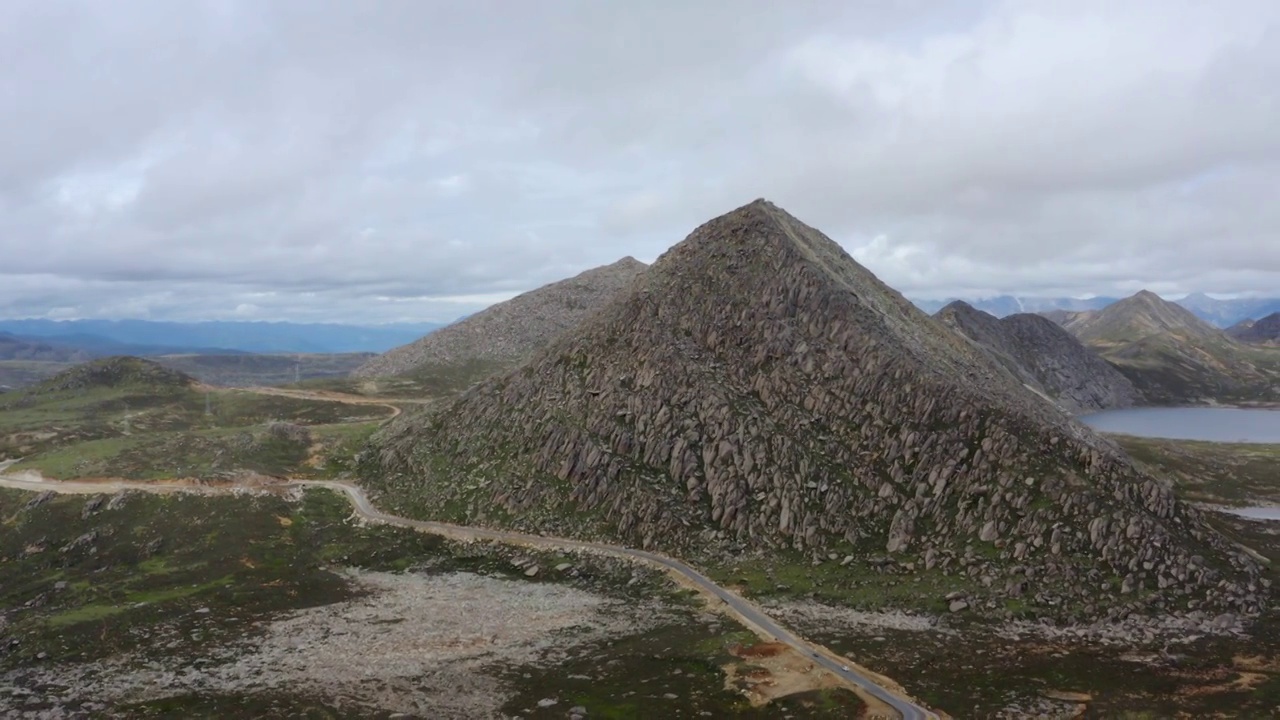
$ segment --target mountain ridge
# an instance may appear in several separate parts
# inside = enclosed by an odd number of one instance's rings
[[[360,366],[352,373],[353,377],[366,378],[406,374],[425,367],[462,368],[473,365],[477,376],[517,362],[552,339],[558,333],[575,324],[622,288],[648,266],[628,256],[610,264],[590,269],[571,277],[547,284],[490,307],[405,345],[390,350]]]
[[[1014,374],[1019,381],[1050,399],[1072,415],[1107,409],[1129,407],[1140,401],[1140,394],[1127,378],[1065,330],[1046,318],[1034,314],[1020,313],[998,318],[975,308],[963,301],[954,301],[934,315],[942,322],[981,346]]]

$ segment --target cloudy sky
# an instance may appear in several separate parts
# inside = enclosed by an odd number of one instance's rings
[[[1273,0],[1056,0],[1016,2],[693,0],[396,1],[256,0],[0,0],[0,316],[290,319],[368,322],[451,319],[499,299],[628,254],[649,262],[703,220],[764,196],[829,234],[886,281],[913,297],[1117,294],[1135,291],[1280,294],[1280,6]]]

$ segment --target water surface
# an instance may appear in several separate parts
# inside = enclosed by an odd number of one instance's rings
[[[1280,443],[1280,410],[1194,407],[1171,408],[1137,408],[1105,411],[1083,416],[1078,419],[1096,430],[1144,437],[1238,443]]]

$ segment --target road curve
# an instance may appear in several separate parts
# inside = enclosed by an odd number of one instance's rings
[[[705,595],[719,600],[741,621],[754,631],[771,637],[791,647],[836,676],[894,709],[905,720],[940,720],[938,715],[908,698],[886,688],[858,670],[857,666],[819,646],[813,645],[778,624],[755,605],[733,592],[719,585],[682,561],[656,553],[606,544],[404,518],[379,511],[359,487],[345,482],[312,480],[292,480],[288,485],[323,487],[343,493],[349,499],[357,515],[371,521],[415,529],[456,539],[492,541],[551,550],[576,550],[640,561],[678,576]],[[25,490],[85,494],[132,490],[159,492],[201,491],[222,492],[235,489],[170,484],[120,481],[104,483],[44,480],[28,475],[0,476],[0,485]],[[4,471],[11,463],[0,463],[0,472]]]

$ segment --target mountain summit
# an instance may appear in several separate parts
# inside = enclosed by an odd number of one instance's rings
[[[429,368],[459,369],[472,364],[481,375],[485,370],[507,366],[523,359],[567,328],[574,326],[588,315],[597,310],[648,266],[629,256],[611,264],[591,269],[570,278],[549,284],[497,304],[404,346],[389,351],[367,362],[352,373],[356,377],[392,376]]]
[[[999,608],[1003,598],[1022,596],[1049,613],[1094,612],[1100,595],[1111,605],[1140,595],[1155,608],[1186,608],[1187,599],[1250,612],[1258,609],[1257,564],[1205,525],[1197,511],[1177,501],[1168,486],[1138,471],[1121,452],[1028,391],[974,345],[924,314],[847,255],[835,242],[766,201],[759,200],[702,225],[663,256],[613,301],[507,374],[488,379],[424,414],[403,416],[377,435],[361,469],[368,487],[400,512],[658,548],[721,568],[757,552],[805,563],[840,552],[852,558],[835,583],[890,582],[867,568],[890,565],[945,583],[964,582]]]

